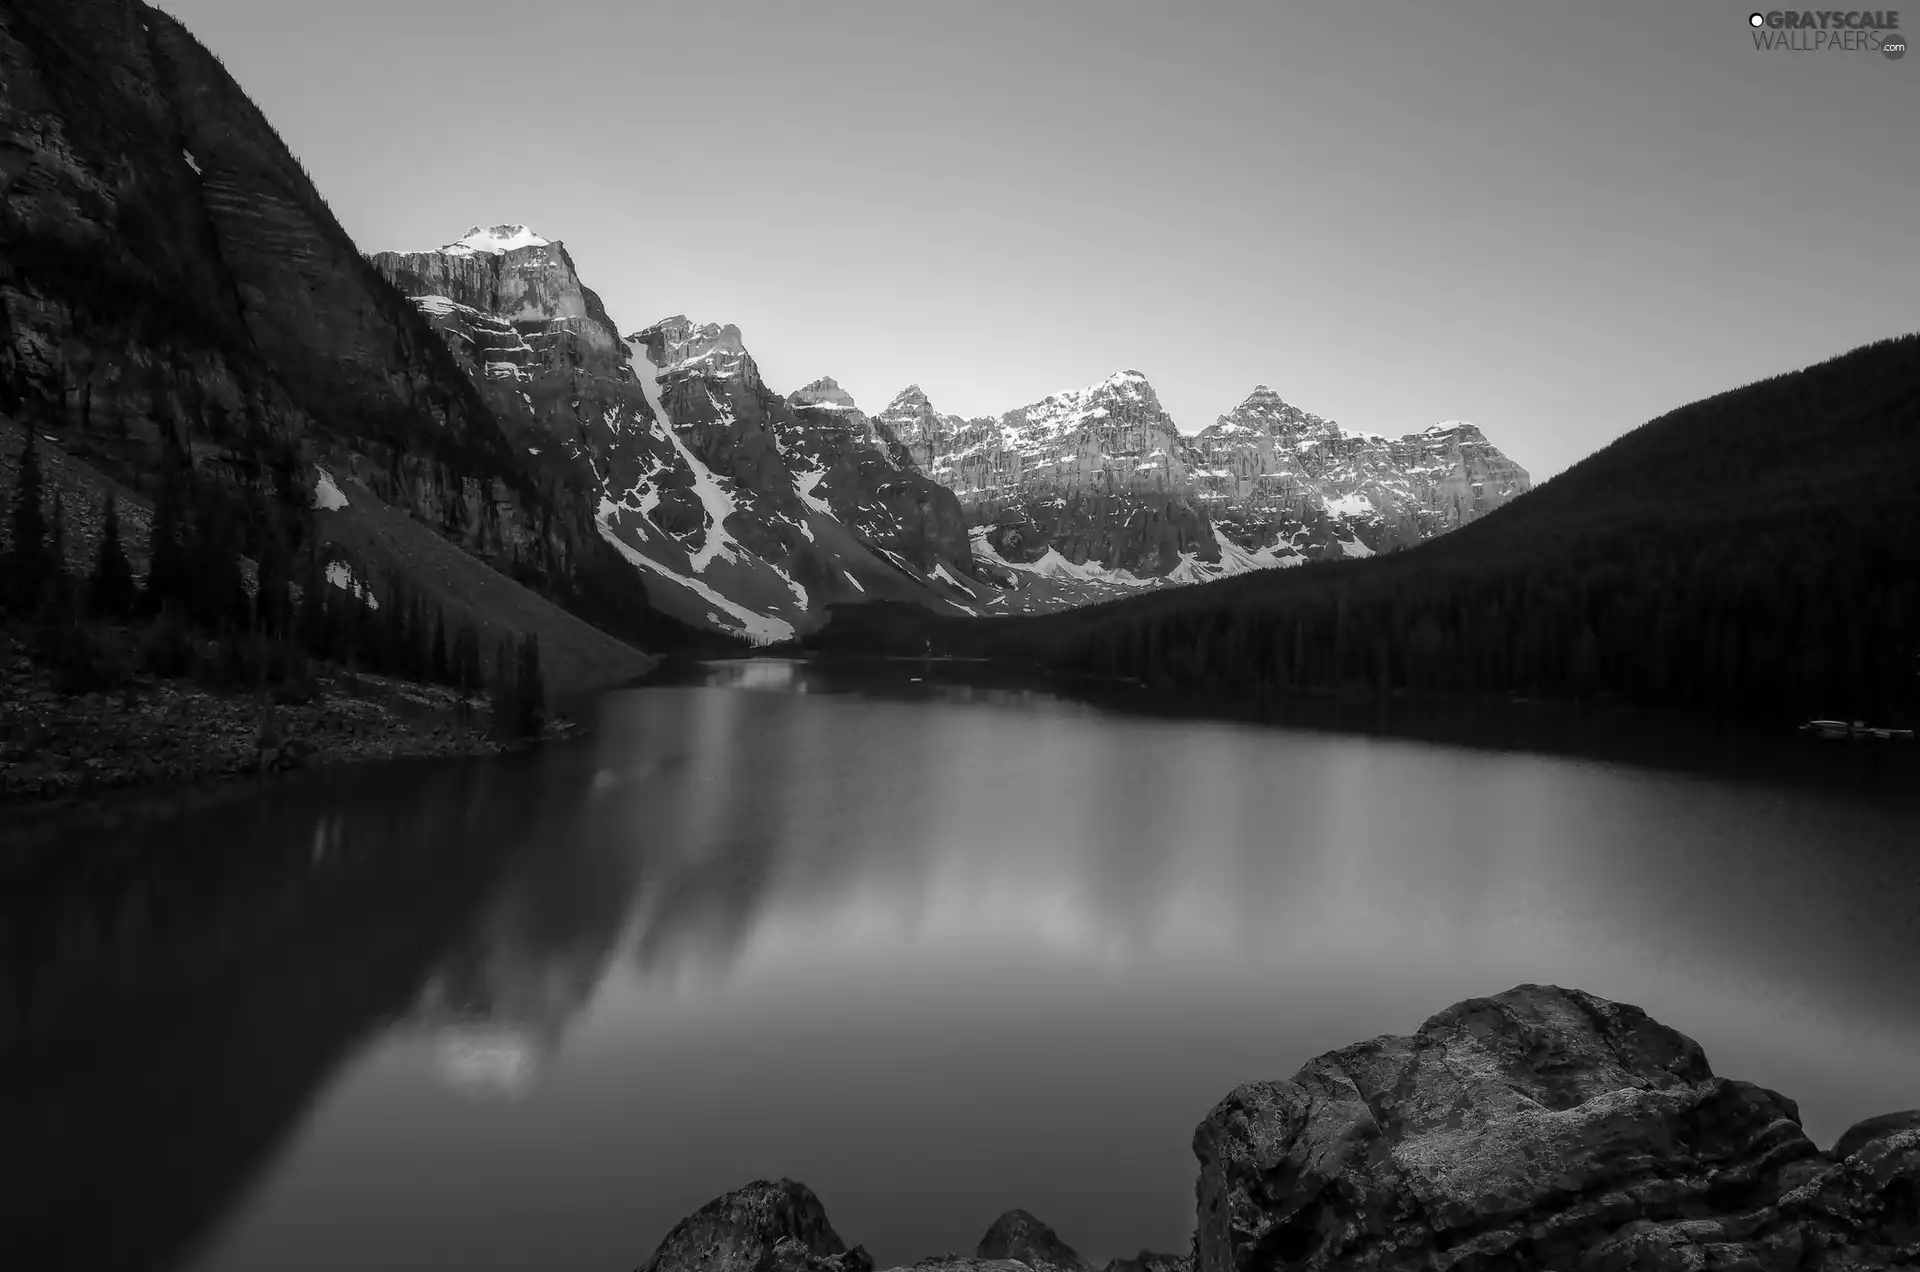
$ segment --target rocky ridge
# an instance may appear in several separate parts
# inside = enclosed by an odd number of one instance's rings
[[[1493,997],[1467,1000],[1434,1015],[1412,1036],[1376,1038],[1317,1056],[1286,1081],[1245,1083],[1216,1105],[1196,1128],[1196,1230],[1190,1255],[1142,1254],[1108,1263],[1106,1272],[1535,1272],[1696,1272],[1707,1267],[1762,1272],[1862,1272],[1920,1265],[1920,1109],[1861,1121],[1824,1153],[1804,1135],[1792,1100],[1751,1083],[1715,1076],[1698,1044],[1637,1008],[1554,986],[1523,985]],[[639,1272],[868,1272],[864,1250],[848,1251],[810,1190],[786,1180],[756,1183],[715,1200],[673,1230]],[[941,1255],[910,1265],[925,1272],[1088,1272],[1089,1265],[1041,1221],[1021,1210],[996,1219],[971,1256]]]
[[[0,335],[0,409],[131,487],[150,495],[165,457],[188,464],[202,482],[266,519],[270,508],[301,543],[318,533],[305,514],[317,464],[344,474],[473,556],[615,631],[646,625],[646,594],[596,533],[593,492],[569,475],[525,466],[500,421],[427,321],[363,258],[278,134],[212,54],[171,17],[136,0],[0,0]],[[370,574],[401,568],[402,562],[360,562]]]
[[[1406,546],[1460,527],[1526,491],[1529,478],[1469,423],[1447,422],[1397,440],[1345,433],[1336,423],[1292,406],[1263,384],[1229,414],[1194,436],[1181,435],[1142,373],[1130,370],[994,418],[965,419],[940,413],[918,385],[909,385],[876,417],[925,471],[960,494],[982,561],[999,570],[1074,577],[1109,589],[1184,583],[1327,558],[1362,557]]]
[[[1218,524],[1242,546],[1323,544],[1345,538],[1377,552],[1410,545],[1469,523],[1525,492],[1531,483],[1526,472],[1496,450],[1474,424],[1446,421],[1393,441],[1371,434],[1347,434],[1335,423],[1292,406],[1262,384],[1234,410],[1192,438],[1200,497]]]
[[[368,258],[427,318],[507,428],[529,466],[596,493],[595,527],[644,583],[653,604],[685,621],[761,642],[781,639],[822,622],[826,605],[874,594],[953,608],[971,599],[963,583],[973,567],[965,528],[949,495],[925,480],[830,378],[782,399],[768,390],[735,325],[696,324],[678,314],[623,338],[561,244],[517,224],[480,228],[432,252],[378,253]]]

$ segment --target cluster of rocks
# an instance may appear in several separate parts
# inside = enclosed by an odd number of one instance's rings
[[[1318,1056],[1285,1081],[1243,1084],[1205,1115],[1192,1141],[1200,1165],[1193,1251],[1110,1261],[1105,1272],[1660,1272],[1855,1272],[1920,1266],[1920,1109],[1861,1121],[1824,1152],[1806,1137],[1792,1100],[1754,1084],[1714,1075],[1699,1044],[1632,1007],[1560,987],[1524,985],[1493,997],[1463,1001],[1429,1019],[1413,1036],[1376,1038]],[[872,1272],[865,1249],[846,1247],[805,1185],[760,1181],[711,1202],[672,1230],[640,1272]],[[1013,1210],[996,1221],[971,1255],[940,1255],[911,1265],[925,1272],[1091,1272],[1091,1267],[1032,1214]]]
[[[785,1178],[777,1181],[759,1180],[714,1199],[675,1226],[638,1272],[874,1272],[875,1262],[863,1246],[848,1247],[832,1226],[818,1197],[806,1185]],[[1016,1208],[995,1219],[971,1255],[945,1254],[918,1261],[912,1268],[944,1272],[1093,1272],[1097,1270],[1034,1215]],[[1104,1272],[1192,1272],[1191,1256],[1141,1252],[1136,1258],[1111,1260]]]
[[[176,790],[211,781],[284,772],[313,765],[399,758],[491,754],[504,748],[488,731],[485,704],[462,703],[455,690],[367,675],[321,675],[311,702],[264,705],[255,694],[218,692],[189,682],[139,676],[120,689],[69,696],[55,690],[51,674],[27,657],[17,642],[0,637],[0,806],[86,798],[124,789]],[[557,735],[573,730],[563,721],[551,727]]]

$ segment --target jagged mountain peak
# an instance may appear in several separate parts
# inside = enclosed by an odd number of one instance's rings
[[[739,328],[732,324],[694,324],[685,314],[677,314],[659,321],[627,339],[651,346],[657,342],[660,349],[658,364],[663,371],[682,370],[719,378],[757,378],[757,368],[745,349]]]
[[[1099,410],[1104,404],[1117,402],[1138,405],[1153,412],[1165,414],[1156,393],[1146,375],[1136,370],[1128,369],[1113,373],[1100,382],[1054,393],[1042,400],[1011,414],[1024,414],[1032,418],[1053,417],[1062,412],[1075,413]]]
[[[545,239],[522,224],[501,224],[490,227],[473,226],[463,237],[438,249],[442,253],[455,256],[488,255],[498,256],[514,250],[553,246],[552,241]]]
[[[1231,411],[1219,418],[1214,426],[1203,431],[1203,435],[1221,432],[1251,432],[1286,438],[1318,437],[1339,438],[1343,433],[1337,423],[1289,403],[1266,384],[1257,384],[1249,395]]]
[[[853,411],[857,409],[855,401],[832,377],[826,376],[815,380],[788,395],[789,403],[796,406],[813,406],[828,409]]]

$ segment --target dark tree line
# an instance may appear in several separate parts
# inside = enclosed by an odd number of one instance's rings
[[[900,607],[836,613],[818,647],[915,653],[927,639],[938,648],[1177,690],[1249,698],[1301,689],[1598,698],[1770,719],[1825,716],[1920,723],[1920,371],[1920,335],[1867,346],[1821,365],[1694,403],[1648,424],[1494,514],[1431,543],[1371,560],[1317,564],[1165,591],[1047,617],[948,621]]]
[[[36,444],[29,436],[7,511],[11,542],[0,562],[0,614],[35,628],[35,649],[69,691],[82,691],[112,677],[87,624],[145,624],[139,659],[147,671],[164,676],[193,675],[228,687],[269,686],[292,696],[311,689],[311,659],[458,689],[468,699],[492,685],[496,730],[507,736],[537,735],[544,723],[544,690],[535,638],[499,644],[493,680],[485,674],[481,634],[470,618],[459,618],[450,628],[443,608],[430,605],[393,574],[378,595],[277,512],[286,502],[262,498],[249,508],[246,500],[171,461],[162,468],[151,527],[150,564],[144,586],[137,583],[122,541],[118,505],[110,494],[103,502],[101,542],[87,575],[73,578],[65,560],[64,514],[56,492],[50,512]],[[242,568],[243,556],[256,563],[251,589]]]

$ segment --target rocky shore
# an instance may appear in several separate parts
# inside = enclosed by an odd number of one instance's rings
[[[1191,1252],[1112,1260],[1105,1272],[1830,1272],[1920,1267],[1920,1109],[1861,1121],[1824,1152],[1804,1135],[1793,1100],[1754,1084],[1714,1075],[1699,1044],[1634,1007],[1551,986],[1523,985],[1493,997],[1463,1001],[1432,1017],[1412,1036],[1375,1038],[1315,1057],[1287,1080],[1243,1084],[1213,1108],[1196,1129],[1196,1228]],[[848,1249],[805,1184],[760,1180],[712,1201],[673,1229],[638,1272],[874,1272],[863,1247]],[[1092,1272],[1091,1266],[1036,1217],[1016,1209],[996,1220],[971,1255],[941,1254],[910,1265],[921,1272]]]
[[[262,778],[304,767],[402,758],[483,755],[509,749],[491,735],[485,701],[466,702],[451,688],[329,668],[317,672],[309,701],[266,703],[256,694],[217,691],[189,680],[136,676],[119,688],[70,696],[56,691],[53,674],[30,659],[18,642],[0,635],[0,810],[51,809],[120,792],[145,791],[173,794],[237,778]],[[573,727],[564,722],[548,725],[551,736],[565,736]]]

